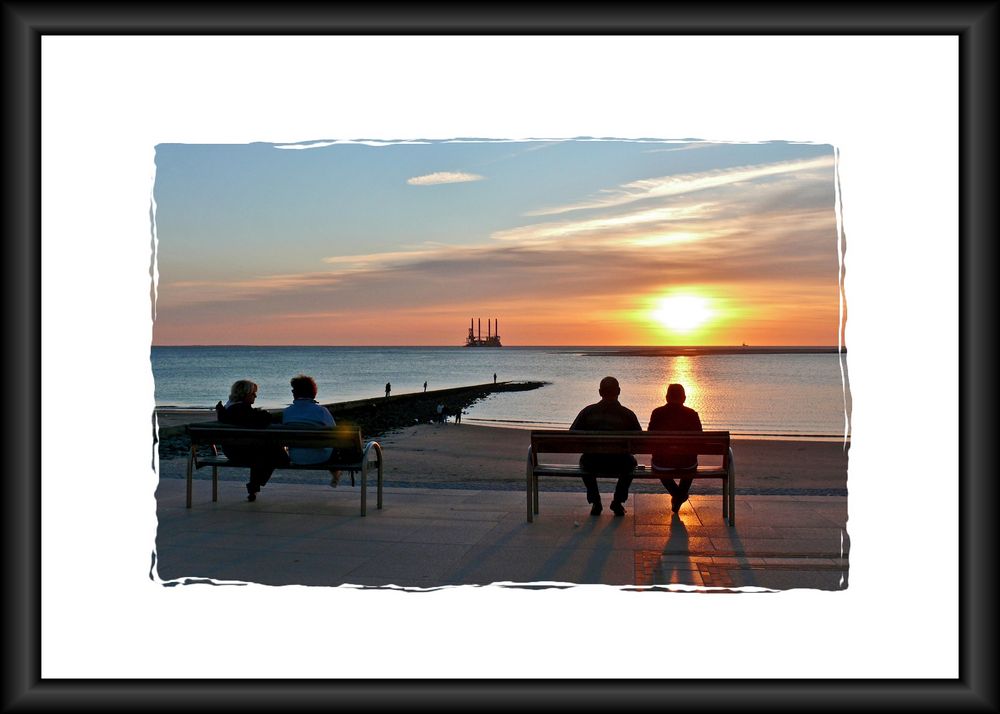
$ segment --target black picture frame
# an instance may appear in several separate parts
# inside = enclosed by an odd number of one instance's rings
[[[421,7],[402,10],[331,9],[285,4],[276,7],[233,10],[209,5],[75,5],[3,3],[4,102],[7,209],[4,214],[7,331],[5,383],[13,414],[5,436],[9,463],[3,501],[5,588],[9,600],[3,616],[5,653],[3,710],[101,708],[108,711],[211,703],[248,709],[342,707],[380,704],[494,707],[532,701],[586,708],[648,702],[655,707],[692,704],[786,711],[804,708],[835,709],[862,704],[876,710],[939,711],[997,711],[995,611],[990,600],[994,590],[996,522],[986,511],[996,502],[996,481],[986,448],[996,427],[992,404],[997,382],[989,364],[995,327],[996,288],[993,278],[996,225],[996,88],[997,4],[988,2],[909,7],[874,4],[851,8],[830,4],[783,7],[704,5],[687,8],[588,10],[536,7],[528,11],[492,9],[473,11]],[[777,34],[956,35],[960,46],[960,473],[960,550],[959,677],[955,680],[898,680],[510,681],[504,682],[390,681],[54,681],[41,679],[40,567],[41,455],[41,214],[40,79],[41,37],[54,34],[371,34]]]

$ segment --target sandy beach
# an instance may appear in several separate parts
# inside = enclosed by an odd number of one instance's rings
[[[419,485],[471,484],[481,488],[522,488],[530,433],[526,430],[451,423],[417,425],[396,430],[377,437],[385,452],[385,477],[388,483]],[[848,452],[840,442],[733,439],[733,448],[737,471],[737,486],[740,491],[787,491],[792,490],[841,491],[847,487]],[[183,476],[184,458],[161,459],[161,472],[168,477]],[[576,488],[576,484],[570,479],[543,479],[540,487]],[[273,476],[276,481],[310,479],[299,472],[278,472]],[[693,491],[717,489],[717,481],[695,482]],[[662,487],[653,480],[643,479],[635,481],[634,489]],[[222,478],[245,478],[244,472],[225,469]],[[207,477],[207,469],[199,473]],[[612,487],[609,482],[602,490]]]

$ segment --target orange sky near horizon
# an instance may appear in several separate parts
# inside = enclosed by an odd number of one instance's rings
[[[487,321],[498,320],[499,332],[504,346],[721,346],[745,344],[755,346],[837,346],[840,321],[838,295],[830,290],[807,296],[805,290],[791,291],[785,297],[769,292],[766,299],[739,299],[718,288],[713,304],[717,311],[700,326],[688,330],[671,328],[662,324],[655,315],[655,300],[659,295],[624,295],[613,301],[583,301],[551,302],[542,307],[525,306],[522,302],[464,310],[454,307],[398,309],[389,318],[374,310],[353,309],[349,312],[261,315],[253,333],[267,340],[256,339],[252,344],[271,345],[418,346],[462,346],[472,319],[477,319],[476,329],[485,337],[491,329]],[[155,345],[238,344],[246,332],[242,325],[215,324],[193,332],[190,325],[176,335],[161,329]],[[304,324],[315,339],[302,342]]]
[[[841,261],[834,198],[834,159],[831,147],[786,144],[738,145],[558,141],[515,145],[438,143],[420,147],[329,147],[295,152],[273,147],[158,147],[156,228],[159,244],[153,345],[227,345],[462,346],[471,320],[497,320],[504,346],[837,346],[842,336]]]

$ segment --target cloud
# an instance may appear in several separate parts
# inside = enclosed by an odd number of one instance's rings
[[[709,204],[693,204],[685,206],[664,206],[616,215],[608,215],[583,220],[561,221],[534,224],[497,232],[492,235],[495,240],[539,245],[550,244],[558,240],[582,239],[588,236],[604,241],[613,238],[620,240],[632,237],[637,238],[639,243],[645,243],[651,235],[661,235],[665,233],[677,233],[677,222],[706,217]],[[684,233],[690,237],[695,234],[689,231]]]
[[[573,206],[592,208],[590,213],[573,215],[570,207],[493,232],[489,239],[473,245],[417,244],[379,253],[328,256],[315,271],[242,279],[161,283],[157,318],[158,330],[176,329],[171,325],[228,323],[264,326],[287,321],[331,320],[323,329],[348,331],[348,325],[376,323],[410,313],[428,315],[474,312],[480,306],[504,306],[508,315],[518,303],[535,320],[543,310],[583,315],[595,305],[606,305],[608,310],[624,309],[640,295],[655,295],[672,286],[698,285],[742,304],[807,305],[838,306],[838,266],[832,159],[774,164],[631,182]],[[412,178],[430,186],[441,173]],[[427,340],[449,339],[428,334]]]
[[[674,147],[661,149],[650,149],[642,153],[669,153],[694,150],[717,147],[718,144],[707,142],[697,142]],[[667,142],[670,143],[678,143],[676,142]]]
[[[320,141],[303,143],[274,145],[274,148],[284,150],[301,150],[323,148],[338,145],[362,145],[378,147],[390,146],[404,144],[408,145],[425,144],[432,143],[428,141],[407,140],[403,141],[361,140],[333,140],[329,141]]]
[[[597,197],[577,203],[539,209],[528,213],[529,216],[548,216],[584,210],[607,209],[649,199],[670,197],[776,176],[792,174],[822,168],[833,169],[833,156],[740,167],[692,174],[683,174],[644,179],[625,184],[615,189],[605,190]]]
[[[407,179],[407,184],[420,186],[469,182],[484,180],[484,176],[463,172],[436,172],[430,174],[414,177]]]

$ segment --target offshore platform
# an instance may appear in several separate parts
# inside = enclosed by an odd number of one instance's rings
[[[496,320],[495,329],[488,318],[488,326],[487,337],[482,337],[481,330],[481,318],[478,322],[478,333],[474,331],[475,319],[471,319],[465,347],[490,347],[497,348],[502,347],[499,336],[498,325],[498,320]]]

